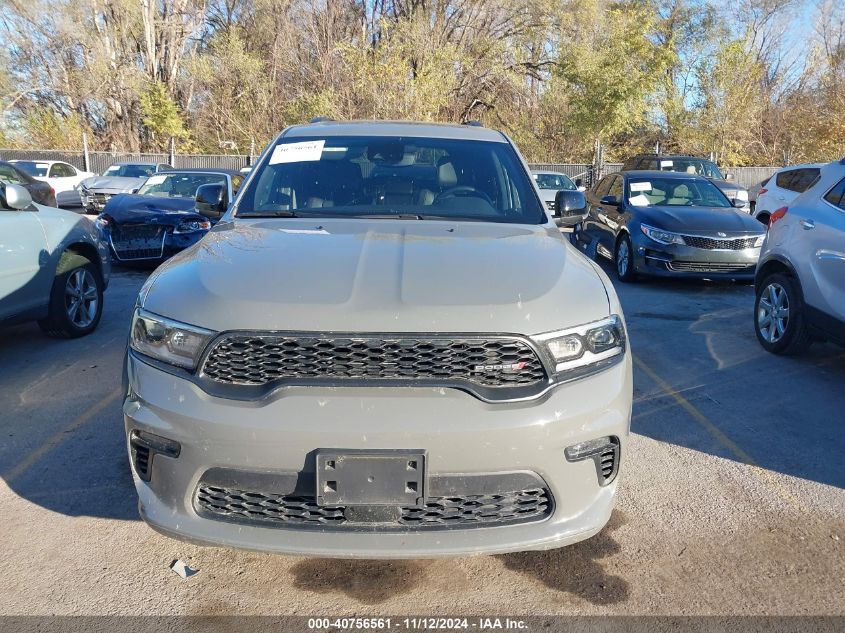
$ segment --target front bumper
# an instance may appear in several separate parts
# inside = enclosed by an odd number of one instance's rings
[[[110,232],[106,234],[112,259],[117,262],[130,264],[135,263],[143,264],[152,263],[159,263],[165,260],[200,241],[207,231],[196,231],[188,233],[173,234],[172,228],[168,227],[163,238],[158,238],[152,248],[125,250],[120,249],[120,244],[113,241]]]
[[[567,461],[564,448],[606,435],[619,438],[621,461],[626,461],[632,390],[630,357],[601,373],[562,385],[538,400],[525,403],[489,404],[458,390],[430,388],[289,388],[259,401],[233,401],[210,396],[187,380],[162,372],[130,354],[127,361],[128,396],[123,407],[127,438],[135,431],[149,432],[180,444],[179,457],[155,456],[150,465],[148,483],[133,469],[142,518],[155,529],[167,535],[194,542],[277,553],[356,558],[412,558],[496,553],[553,548],[579,541],[598,533],[610,517],[619,478],[601,486],[593,460]],[[263,476],[309,470],[312,453],[319,448],[426,450],[429,478],[521,472],[534,474],[544,482],[554,502],[551,516],[536,522],[448,529],[389,531],[369,523],[367,529],[319,530],[232,523],[199,515],[195,501],[198,487],[212,469],[240,470]]]
[[[634,262],[636,273],[664,277],[715,278],[753,280],[761,247],[738,250],[726,250],[695,248],[690,246],[677,244],[663,245],[643,235],[634,236]]]

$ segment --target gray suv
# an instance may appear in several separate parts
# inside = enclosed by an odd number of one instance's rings
[[[554,548],[596,535],[610,517],[627,446],[632,398],[631,360],[621,308],[608,277],[566,242],[556,225],[578,222],[585,212],[582,192],[561,191],[556,221],[546,213],[524,160],[505,134],[475,126],[374,122],[322,122],[285,129],[266,149],[230,209],[204,239],[159,267],[141,290],[133,320],[126,365],[125,430],[141,515],[158,532],[196,542],[274,552],[342,557],[407,558]],[[211,185],[196,192],[205,201],[218,194]]]

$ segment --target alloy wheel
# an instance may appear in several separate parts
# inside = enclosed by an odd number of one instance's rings
[[[617,254],[616,258],[617,268],[620,277],[625,277],[628,271],[629,263],[629,253],[630,253],[627,240],[623,239],[620,243],[617,249]]]
[[[78,268],[71,273],[67,280],[65,290],[65,307],[69,321],[75,326],[82,329],[88,327],[95,319],[97,314],[99,301],[96,281],[92,273],[84,268]]]
[[[783,337],[789,323],[789,298],[786,290],[780,284],[772,282],[762,291],[758,304],[757,319],[758,327],[763,339],[771,343],[775,343]]]

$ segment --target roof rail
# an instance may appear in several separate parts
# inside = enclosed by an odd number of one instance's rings
[[[334,121],[334,119],[330,117],[324,116],[317,116],[310,119],[309,123],[313,123],[328,122]]]
[[[478,120],[470,120],[466,121],[462,121],[462,125],[477,127],[483,127],[483,124]]]

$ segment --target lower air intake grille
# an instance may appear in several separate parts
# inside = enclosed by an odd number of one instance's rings
[[[378,529],[401,530],[457,528],[468,528],[539,521],[549,517],[552,511],[551,497],[546,489],[536,488],[496,494],[430,497],[424,507],[401,507],[396,520],[377,523]],[[196,505],[200,513],[209,518],[223,519],[243,523],[298,527],[312,527],[346,529],[354,529],[363,525],[347,519],[345,507],[332,507],[318,506],[312,497],[246,491],[202,484],[197,491]]]
[[[717,273],[746,272],[753,270],[753,265],[750,266],[742,263],[699,262],[685,261],[673,260],[675,261],[667,262],[667,266],[670,270],[682,272],[713,272]]]
[[[359,335],[339,336],[248,334],[230,334],[214,343],[201,369],[201,375],[220,383],[243,385],[264,385],[278,381],[302,379],[320,379],[332,381],[355,380],[429,381],[446,383],[458,380],[485,387],[515,387],[536,385],[547,378],[543,365],[531,346],[519,339],[386,336]]]

